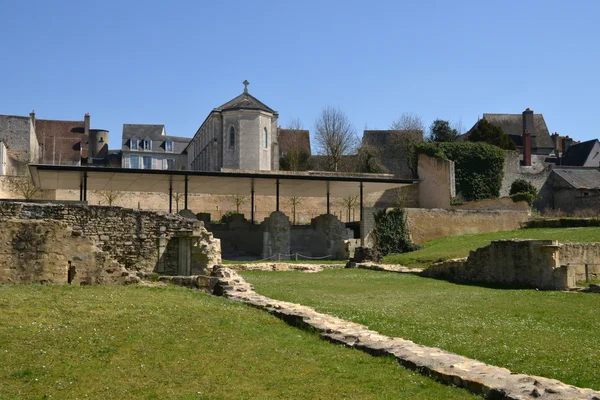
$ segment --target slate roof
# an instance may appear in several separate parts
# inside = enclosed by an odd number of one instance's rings
[[[553,168],[553,172],[555,173],[576,189],[600,189],[600,171],[594,168],[586,169]]]
[[[270,113],[277,114],[277,112],[272,109],[253,96],[248,93],[243,93],[238,96],[217,108],[214,110],[221,111],[238,110],[242,109],[255,110],[259,110],[266,111]]]
[[[509,136],[517,146],[522,146],[523,117],[522,114],[502,114],[484,113],[483,118],[494,125],[500,127],[505,134],[509,135]],[[554,149],[554,145],[548,129],[544,119],[543,114],[534,114],[535,142],[532,142],[532,148],[541,148]],[[477,126],[477,122],[467,133],[467,137],[476,126]]]
[[[571,145],[563,155],[561,162],[562,165],[571,166],[583,166],[586,162],[591,152],[595,145],[598,141],[598,139],[594,139],[588,141],[577,144]]]
[[[289,152],[293,150],[296,150],[310,154],[311,154],[310,141],[310,135],[308,130],[295,130],[279,128],[278,131],[278,138],[279,150],[280,154],[284,154]]]
[[[389,144],[390,137],[394,134],[405,135],[414,135],[416,140],[423,141],[423,130],[365,130],[363,135],[362,142],[364,144],[385,149]]]
[[[54,164],[69,165],[78,164],[81,160],[81,149],[87,149],[89,140],[88,136],[84,134],[85,126],[84,121],[44,120],[42,119],[35,119],[35,130],[38,142],[42,150],[40,156],[40,162],[44,164]]]
[[[164,131],[164,125],[160,124],[123,124],[122,143],[122,151],[144,152],[140,145],[138,145],[139,150],[131,150],[130,147],[131,139],[134,138],[141,140],[148,138],[152,140],[152,147],[151,152],[155,153],[182,154],[190,142],[191,138],[166,135],[161,135]],[[165,152],[165,143],[168,139],[173,142],[173,152]]]

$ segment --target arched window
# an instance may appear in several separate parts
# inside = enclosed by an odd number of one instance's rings
[[[229,146],[230,148],[234,148],[235,146],[235,129],[232,125],[229,130]]]
[[[264,135],[263,144],[264,148],[267,149],[268,147],[268,133],[267,128],[264,128],[264,130],[263,137]]]

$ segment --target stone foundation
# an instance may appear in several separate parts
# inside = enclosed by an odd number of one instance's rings
[[[577,287],[577,282],[600,278],[600,243],[576,243],[560,244],[556,241],[548,240],[502,240],[493,242],[489,245],[471,252],[468,258],[449,260],[435,264],[423,271],[421,275],[460,282],[472,282],[497,285],[535,288],[545,290],[564,290]]]

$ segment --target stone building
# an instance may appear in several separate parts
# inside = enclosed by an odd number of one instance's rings
[[[164,125],[132,124],[124,124],[122,138],[122,167],[136,169],[184,169],[187,164],[187,156],[185,150],[191,140],[188,138],[166,135],[166,133]]]
[[[600,141],[597,139],[593,139],[588,141],[572,145],[568,147],[559,161],[560,165],[567,166],[600,167]]]
[[[515,143],[521,154],[525,154],[526,150],[528,146],[527,139],[531,139],[529,143],[532,155],[549,155],[555,150],[555,146],[551,137],[544,118],[542,114],[534,114],[532,110],[528,109],[521,114],[500,114],[484,113],[482,119],[487,121],[496,126],[501,128],[504,133]],[[478,125],[479,121],[466,133],[467,137]]]
[[[371,147],[377,151],[377,157],[389,172],[398,177],[412,178],[417,176],[417,163],[416,154],[408,154],[411,148],[411,144],[416,144],[423,141],[423,131],[419,130],[365,130],[363,136],[362,145]]]
[[[0,139],[4,143],[6,150],[6,165],[5,174],[10,175],[25,175],[27,164],[33,161],[37,162],[39,155],[39,144],[35,129],[35,114],[33,111],[28,117],[22,116],[0,115]]]
[[[538,198],[534,204],[537,209],[542,210],[547,209],[560,210],[568,214],[572,214],[578,212],[590,212],[597,213],[600,208],[600,170],[597,168],[564,168],[558,167],[553,169],[545,183],[538,194]]]
[[[199,128],[186,149],[188,169],[200,171],[219,171],[223,169],[262,170],[279,170],[279,151],[277,139],[277,127],[278,113],[250,94],[247,87],[249,83],[245,81],[244,92],[235,98],[212,110]]]

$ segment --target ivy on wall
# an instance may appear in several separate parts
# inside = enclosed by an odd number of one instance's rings
[[[499,197],[502,181],[505,156],[505,151],[495,146],[480,142],[446,142],[442,143],[422,142],[417,149],[418,153],[433,157],[455,161],[455,172],[456,190],[466,202]]]
[[[400,208],[396,208],[389,211],[381,210],[374,214],[374,219],[375,225],[372,233],[374,237],[375,247],[383,256],[391,253],[401,253],[413,251],[423,247],[412,243],[408,230],[406,220],[406,215],[404,209]]]

